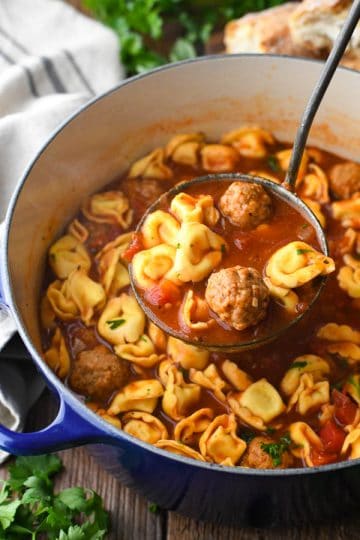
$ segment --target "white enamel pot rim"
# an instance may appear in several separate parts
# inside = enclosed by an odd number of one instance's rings
[[[243,54],[245,55],[226,55],[208,56],[164,66],[145,74],[142,74],[126,80],[104,94],[93,99],[67,119],[56,129],[28,167],[19,183],[10,203],[6,218],[5,229],[5,239],[1,254],[2,285],[5,299],[16,321],[20,335],[39,369],[42,373],[50,386],[58,393],[60,401],[60,407],[58,416],[50,426],[37,434],[52,430],[67,429],[62,423],[66,415],[66,409],[70,409],[83,422],[89,426],[90,436],[92,429],[97,436],[82,440],[74,439],[61,447],[67,447],[90,442],[105,442],[121,446],[122,440],[141,447],[145,452],[150,452],[195,467],[214,470],[224,473],[243,476],[277,476],[277,477],[315,474],[321,472],[334,471],[351,467],[360,463],[360,459],[311,468],[302,468],[278,470],[261,470],[236,467],[228,467],[197,461],[168,452],[143,442],[122,431],[118,430],[91,411],[60,381],[42,359],[38,350],[34,344],[24,320],[21,309],[16,300],[11,275],[11,266],[9,261],[10,239],[15,212],[28,178],[32,173],[38,161],[45,155],[52,144],[72,122],[113,94],[140,81],[145,81],[152,77],[193,65],[200,68],[209,64],[210,66],[224,62],[234,62],[234,68],[241,66],[242,61],[274,62],[278,65],[280,70],[284,68],[283,77],[286,78],[286,66],[295,64],[298,70],[302,70],[306,77],[306,67],[323,64],[319,61],[271,55]],[[356,76],[360,96],[360,74],[346,68],[340,68],[338,74],[350,72]],[[2,438],[0,433],[0,443]]]

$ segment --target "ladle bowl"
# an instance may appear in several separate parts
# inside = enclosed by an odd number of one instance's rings
[[[321,251],[326,256],[330,255],[324,230],[313,212],[296,194],[288,190],[285,184],[278,184],[265,178],[239,173],[224,173],[222,174],[211,174],[195,178],[181,183],[161,195],[145,212],[137,226],[136,233],[141,234],[142,227],[146,219],[150,214],[166,205],[169,206],[170,202],[174,196],[181,192],[185,192],[194,185],[205,184],[212,182],[221,182],[228,183],[232,181],[237,181],[261,185],[265,189],[299,212],[302,216],[314,229]],[[129,268],[130,280],[136,299],[148,318],[167,334],[195,346],[205,348],[212,351],[232,353],[257,348],[274,340],[298,322],[308,313],[320,296],[326,281],[326,276],[317,277],[314,293],[306,309],[301,312],[286,324],[275,331],[260,335],[253,339],[247,339],[246,333],[239,331],[237,340],[231,343],[221,344],[188,337],[185,331],[176,330],[161,319],[144,299],[144,290],[137,285],[132,265],[130,263]]]

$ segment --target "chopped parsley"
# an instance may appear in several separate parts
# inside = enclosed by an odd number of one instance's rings
[[[108,321],[106,321],[106,324],[111,328],[109,329],[114,330],[123,325],[126,321],[126,319],[122,319],[121,318],[117,319],[113,319]]]
[[[306,361],[295,361],[290,365],[289,369],[293,369],[298,368],[296,369],[301,369],[307,366],[308,362]]]
[[[253,431],[249,430],[243,430],[240,435],[240,438],[246,442],[248,444],[254,439],[256,435]]]
[[[308,223],[304,223],[301,227],[301,229],[305,229],[309,227],[309,224]]]
[[[222,254],[226,253],[226,248],[225,244],[221,244],[221,252]]]
[[[279,162],[276,156],[272,155],[270,155],[267,160],[269,168],[274,172],[280,172],[281,168],[280,167]]]
[[[282,456],[284,452],[288,450],[291,444],[291,440],[289,434],[285,434],[280,438],[278,443],[261,443],[261,449],[265,452],[270,456],[275,467],[280,466],[282,462]]]
[[[155,514],[159,513],[160,509],[158,505],[155,503],[150,503],[148,507],[149,512]]]
[[[266,429],[266,433],[270,435],[276,432],[276,429],[274,427],[270,426],[269,425]]]
[[[311,253],[313,251],[310,249],[296,249],[296,254],[298,255],[302,255],[307,253]]]
[[[177,242],[176,249],[180,249],[181,245],[182,244],[178,243]]]

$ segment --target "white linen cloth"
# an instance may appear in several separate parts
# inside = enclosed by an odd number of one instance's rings
[[[119,51],[117,38],[111,30],[83,15],[61,0],[0,0],[0,222],[4,219],[9,200],[20,177],[28,164],[56,126],[70,114],[95,95],[105,91],[120,81],[125,76],[119,60]],[[27,410],[38,397],[42,387],[35,373],[29,374],[29,362],[25,360],[15,365],[13,359],[1,358],[0,363],[0,422],[15,430],[22,430]],[[16,330],[11,316],[0,305],[0,351]],[[4,458],[6,453],[0,452],[0,463]],[[0,243],[3,228],[0,224]]]

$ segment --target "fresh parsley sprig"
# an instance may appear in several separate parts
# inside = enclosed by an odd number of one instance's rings
[[[57,455],[47,455],[24,457],[19,457],[9,467],[9,477],[7,481],[3,481],[0,493],[0,539],[13,540],[102,540],[108,531],[109,521],[108,513],[104,509],[102,499],[94,491],[80,487],[66,488],[58,493],[54,492],[53,476],[62,469],[62,463]]]
[[[95,17],[115,31],[119,39],[121,60],[129,75],[143,72],[166,63],[191,58],[203,53],[205,44],[214,30],[222,28],[227,21],[241,16],[250,11],[257,11],[281,4],[285,0],[226,0],[219,2],[212,0],[83,0],[83,5],[89,9]],[[164,38],[164,28],[167,24],[177,27],[168,49],[162,54],[158,53],[160,40]]]

